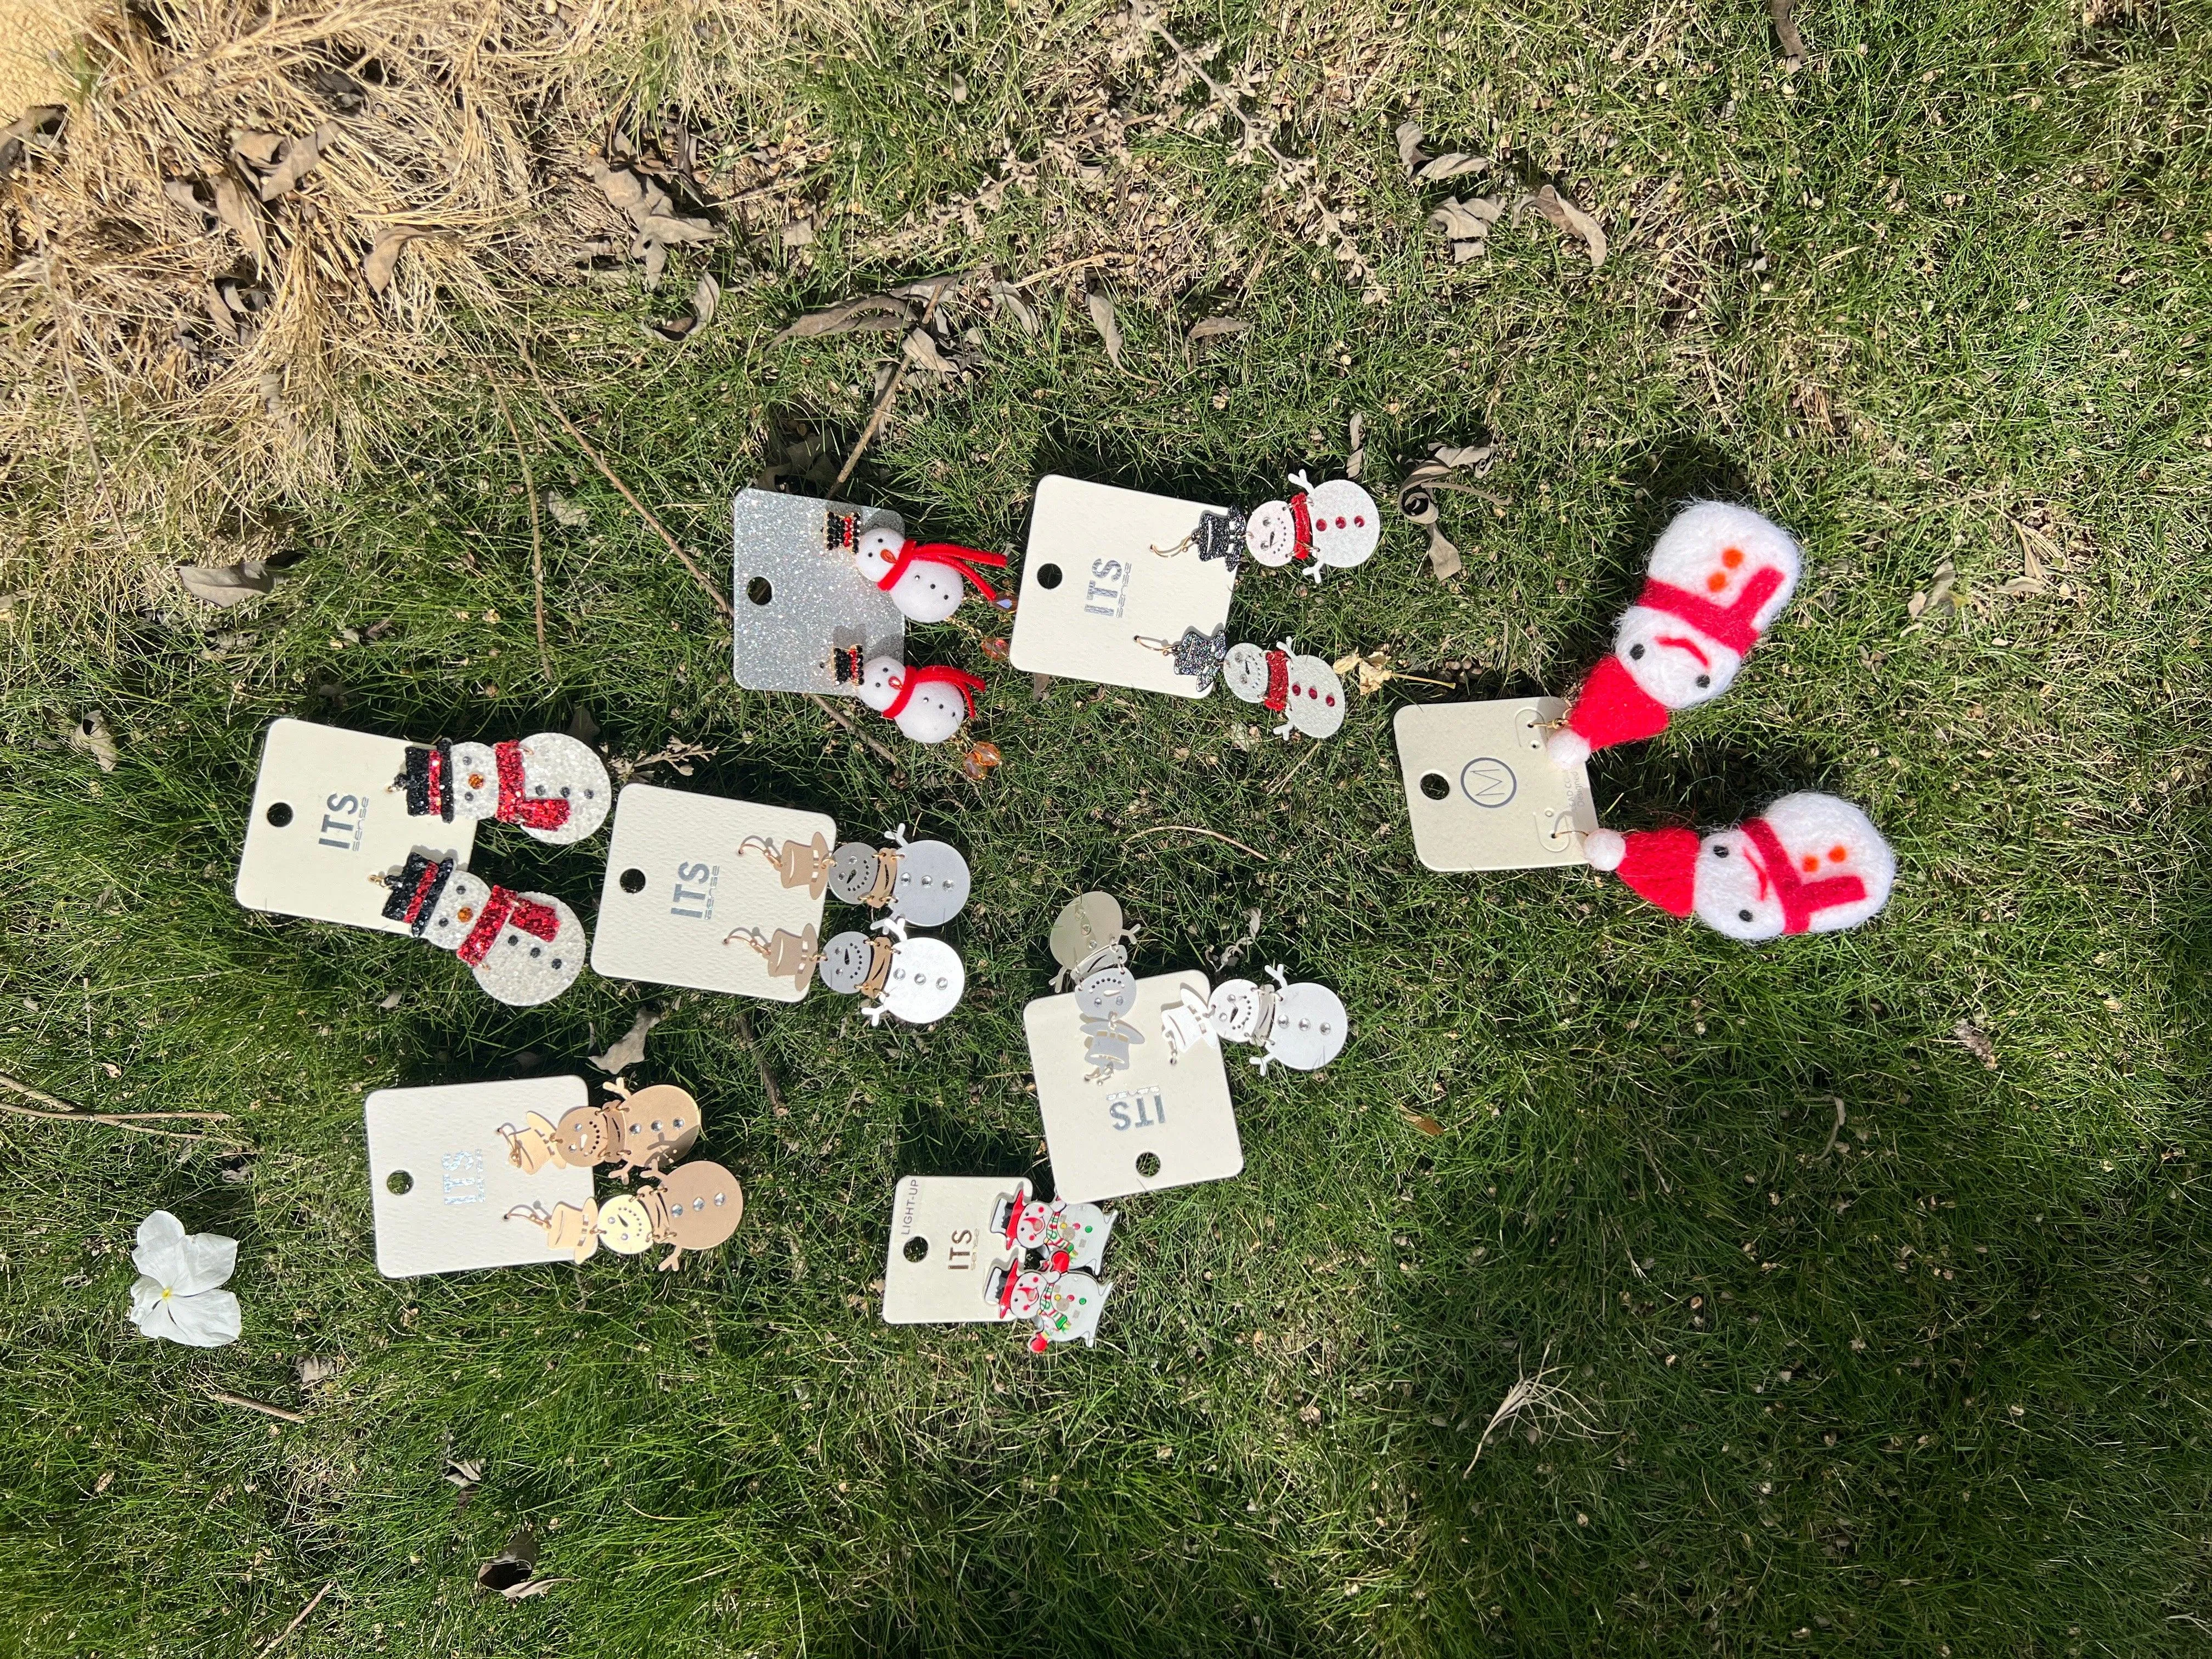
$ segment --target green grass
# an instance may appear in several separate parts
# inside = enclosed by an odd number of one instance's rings
[[[1265,172],[1224,166],[1221,137],[1139,127],[1124,177],[1180,199],[1160,244],[1201,250],[1182,273],[1120,279],[1123,372],[1056,283],[1036,339],[991,325],[988,368],[967,386],[903,402],[848,493],[897,506],[936,535],[1018,549],[1041,472],[1255,501],[1288,466],[1341,463],[1346,419],[1364,410],[1381,494],[1425,442],[1495,435],[1499,498],[1448,497],[1468,574],[1447,590],[1425,574],[1416,531],[1319,590],[1256,571],[1236,604],[1240,636],[1388,647],[1470,694],[1565,688],[1599,648],[1674,502],[1708,492],[1754,501],[1794,526],[1809,571],[1738,688],[1594,772],[1604,822],[1726,821],[1789,787],[1863,801],[1894,840],[1900,884],[1864,932],[1748,950],[1675,922],[1589,872],[1437,877],[1414,860],[1391,748],[1403,683],[1360,703],[1319,751],[1234,739],[1244,711],[990,672],[977,730],[1008,763],[985,787],[913,750],[902,777],[803,702],[737,692],[710,603],[541,420],[532,464],[589,508],[587,531],[548,529],[550,682],[537,667],[520,471],[477,371],[516,375],[506,335],[489,322],[432,404],[372,404],[371,464],[296,514],[300,562],[257,608],[216,616],[179,600],[137,615],[21,606],[5,627],[0,1068],[94,1109],[236,1112],[244,1154],[22,1119],[0,1120],[12,1196],[1,1246],[0,1626],[27,1656],[251,1653],[334,1583],[286,1650],[305,1654],[1553,1653],[1566,1650],[2019,1655],[2202,1652],[2212,1628],[2205,869],[2211,629],[2202,15],[2185,8],[2085,29],[2077,14],[1881,3],[1804,18],[1818,60],[1793,78],[1775,64],[1763,9],[1483,9],[1389,26],[1230,7],[1175,25],[1273,64],[1308,43],[1285,145],[1360,212],[1352,229],[1391,296],[1364,306],[1316,250],[1263,216]],[[374,1087],[581,1068],[653,990],[587,978],[534,1011],[509,1011],[441,955],[397,940],[239,909],[228,896],[260,735],[279,714],[392,732],[511,735],[565,723],[580,706],[635,758],[681,738],[715,751],[681,787],[825,810],[852,832],[905,819],[967,848],[978,898],[953,928],[970,991],[939,1028],[869,1031],[848,1000],[752,1007],[789,1115],[773,1115],[736,1030],[744,1004],[688,1000],[632,1079],[678,1081],[705,1108],[707,1149],[750,1193],[744,1229],[678,1275],[611,1260],[399,1284],[374,1270],[360,1102]],[[728,289],[722,318],[682,350],[643,343],[635,319],[667,312],[627,283],[528,296],[526,324],[574,415],[718,573],[727,496],[757,471],[772,420],[822,423],[841,454],[858,430],[881,339],[763,348],[805,306],[985,258],[1010,276],[1101,248],[1128,230],[1127,211],[1049,175],[981,215],[980,235],[929,207],[1085,118],[1060,84],[1097,75],[1128,109],[1158,112],[1158,64],[1109,65],[1088,16],[1041,23],[990,6],[829,37],[788,73],[791,112],[842,144],[823,198],[876,216],[826,230],[811,270],[759,246],[710,256]],[[1248,1165],[1240,1180],[1124,1201],[1097,1351],[1030,1356],[1004,1332],[890,1328],[876,1306],[893,1181],[1044,1169],[1018,1022],[1048,979],[1043,934],[1066,896],[1115,891],[1142,926],[1147,971],[1198,966],[1258,908],[1255,959],[1338,987],[1356,1035],[1321,1076],[1235,1082]],[[1614,244],[1603,270],[1540,224],[1499,227],[1486,261],[1438,263],[1389,129],[1417,95],[1443,145],[1554,171]],[[146,1344],[125,1323],[131,1231],[149,1210],[240,1239],[246,1335],[214,1353]],[[478,866],[562,895],[590,916],[605,846],[486,834]],[[1504,1390],[1548,1352],[1600,1431],[1476,1441]],[[513,1607],[472,1598],[474,1567],[526,1520],[538,1528],[546,1597]],[[52,741],[71,714],[102,708],[123,747],[112,775]],[[1231,310],[1251,331],[1192,362],[1176,343],[1197,315]],[[1908,629],[1906,600],[1953,561],[1957,614]],[[1315,91],[1323,64],[1367,64],[1355,107]],[[894,264],[866,228],[920,210],[922,229]],[[972,640],[938,629],[915,641],[932,659],[984,665]],[[209,1397],[211,1387],[305,1411],[277,1425]],[[1266,864],[1159,824],[1200,824],[1250,843]],[[2006,594],[2031,544],[2047,590]],[[1952,1036],[1962,1021],[1990,1033],[1987,1068]],[[446,1460],[482,1460],[465,1510]],[[303,1388],[303,1358],[343,1357],[331,1381]],[[956,68],[965,106],[921,94]]]

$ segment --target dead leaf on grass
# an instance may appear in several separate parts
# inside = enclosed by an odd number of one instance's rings
[[[1452,482],[1455,473],[1470,470],[1479,477],[1492,464],[1497,450],[1494,445],[1459,447],[1433,446],[1430,459],[1415,465],[1401,482],[1397,495],[1398,508],[1409,520],[1425,528],[1428,537],[1427,553],[1434,575],[1441,581],[1460,574],[1465,566],[1459,550],[1441,531],[1436,494],[1440,490],[1465,490],[1471,487]]]
[[[186,566],[178,568],[179,580],[188,593],[207,604],[226,608],[272,592],[277,577],[262,560],[241,560],[223,567]]]
[[[1461,175],[1488,171],[1494,165],[1489,159],[1460,152],[1432,156],[1423,148],[1424,131],[1418,123],[1408,122],[1399,125],[1395,135],[1400,159],[1409,178],[1416,183],[1434,183]]]
[[[304,178],[319,165],[324,148],[339,135],[336,124],[325,123],[305,137],[287,138],[275,134],[235,131],[232,134],[233,153],[244,173],[258,175],[258,192],[261,202],[270,203],[294,190]]]
[[[580,503],[549,489],[544,492],[544,504],[548,514],[559,526],[570,529],[587,528],[590,522],[587,509]]]
[[[532,1529],[526,1526],[518,1529],[507,1542],[500,1553],[481,1565],[475,1577],[478,1595],[495,1593],[513,1601],[533,1579],[538,1548]]]
[[[64,738],[70,746],[90,754],[104,773],[115,771],[119,757],[118,748],[102,716],[97,710],[88,711],[64,728]]]
[[[643,1063],[647,1039],[653,1030],[668,1016],[666,1011],[650,1007],[640,1010],[627,1034],[602,1053],[588,1056],[595,1068],[615,1075]]]
[[[260,219],[260,210],[237,182],[224,175],[218,175],[210,181],[216,218],[237,237],[254,261],[257,270],[266,267],[268,254],[265,235]]]
[[[1001,282],[994,282],[991,291],[996,306],[1004,308],[1029,336],[1036,337],[1042,332],[1040,321],[1035,311],[1014,287]]]
[[[22,116],[0,131],[0,185],[5,185],[28,153],[33,141],[52,131],[58,131],[66,116],[66,109],[62,106],[41,105],[30,106]]]
[[[886,295],[865,296],[799,317],[769,340],[771,345],[788,340],[866,331],[902,331],[911,327],[919,315],[910,301]]]
[[[811,246],[816,239],[815,227],[810,220],[801,219],[787,223],[781,228],[779,239],[782,246],[791,251]]]
[[[933,374],[943,379],[952,379],[961,372],[959,363],[944,356],[928,331],[917,328],[908,332],[902,344],[902,354],[917,368]]]
[[[1913,594],[1907,601],[1908,617],[1915,622],[1929,621],[1937,615],[1955,612],[1960,605],[1956,588],[1956,573],[1954,562],[1948,556],[1939,562],[1929,586]]]
[[[348,1362],[343,1355],[301,1357],[295,1364],[295,1374],[301,1387],[313,1387],[336,1377],[346,1369]]]
[[[1407,1124],[1425,1135],[1440,1137],[1444,1132],[1444,1126],[1434,1116],[1401,1108],[1402,1114]]]
[[[1601,228],[1593,216],[1559,193],[1555,186],[1548,183],[1537,191],[1517,198],[1511,210],[1516,224],[1524,210],[1533,210],[1561,230],[1576,236],[1584,243],[1593,270],[1601,267],[1607,256],[1608,244]]]
[[[1247,331],[1251,325],[1248,320],[1239,317],[1224,315],[1205,319],[1192,325],[1186,337],[1187,344],[1194,348],[1206,341],[1228,337]]]
[[[400,252],[407,243],[429,233],[419,228],[392,226],[380,230],[362,267],[363,278],[373,294],[380,296],[386,291],[393,277]]]
[[[1103,289],[1085,287],[1085,304],[1091,321],[1101,337],[1108,356],[1117,368],[1122,368],[1123,336],[1117,319],[1115,303],[1110,295]]]
[[[1990,1070],[1997,1069],[1998,1060],[1993,1040],[1990,1035],[1967,1020],[1961,1019],[1954,1026],[1952,1037]]]
[[[393,991],[380,1000],[376,1005],[379,1011],[390,1012],[397,1009],[402,1005],[403,996],[400,992]]]
[[[1343,474],[1348,479],[1358,481],[1364,464],[1364,441],[1365,422],[1364,412],[1354,410],[1348,420],[1347,458]]]
[[[649,331],[671,343],[679,343],[704,330],[711,322],[718,307],[720,293],[720,284],[712,275],[702,275],[696,284],[690,310],[681,316],[666,321],[649,321],[646,325]]]
[[[1504,210],[1498,198],[1477,197],[1462,201],[1454,198],[1446,198],[1431,210],[1428,224],[1446,240],[1455,264],[1466,263],[1486,253],[1489,232]]]

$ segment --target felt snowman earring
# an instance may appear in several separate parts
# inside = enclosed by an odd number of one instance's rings
[[[1004,555],[949,544],[918,543],[886,526],[857,532],[858,515],[831,514],[828,520],[831,547],[850,547],[858,570],[888,594],[904,617],[923,623],[945,621],[959,608],[969,583],[992,605],[1004,610],[1011,607],[1012,600],[1000,596],[977,567],[1004,570],[1009,562]]]
[[[861,1011],[872,1027],[889,1015],[914,1024],[930,1024],[949,1014],[964,993],[964,964],[951,946],[932,938],[908,938],[905,921],[894,917],[875,922],[873,931],[893,938],[877,938],[849,931],[832,938],[821,949],[817,969],[823,983],[834,992],[876,999]]]
[[[1594,868],[1615,873],[1638,895],[1677,916],[1690,916],[1735,939],[1755,943],[1778,936],[1846,930],[1869,920],[1883,909],[1893,885],[1896,860],[1885,839],[1860,808],[1825,793],[1799,793],[1781,798],[1738,826],[1704,836],[1683,828],[1621,834],[1601,828],[1584,836],[1584,852]]]
[[[556,897],[490,885],[448,859],[437,860],[411,852],[399,871],[380,878],[388,891],[380,912],[386,920],[404,924],[411,935],[453,952],[471,969],[479,985],[496,1000],[511,1006],[529,1006],[551,1000],[575,981],[583,965],[588,944],[584,927],[571,908]]]
[[[910,666],[886,655],[864,659],[860,647],[837,648],[831,659],[837,683],[854,686],[861,702],[895,723],[904,736],[923,744],[935,744],[951,738],[975,710],[975,695],[984,690],[984,681],[963,671],[945,666]]]
[[[1598,749],[1655,736],[1666,729],[1672,714],[1717,698],[1733,682],[1743,661],[1790,599],[1802,571],[1801,549],[1786,531],[1747,508],[1727,503],[1698,502],[1677,514],[1653,547],[1645,585],[1619,624],[1611,653],[1599,663],[1577,692],[1565,722],[1547,740],[1547,750],[1560,764],[1574,766]]]
[[[1326,568],[1352,568],[1364,563],[1377,549],[1381,528],[1380,514],[1374,499],[1358,483],[1348,479],[1330,480],[1316,487],[1301,471],[1289,476],[1298,489],[1285,501],[1269,501],[1250,513],[1246,526],[1246,544],[1252,559],[1263,566],[1279,567],[1295,562],[1307,563],[1307,574],[1318,584]]]
[[[436,816],[444,822],[489,819],[516,824],[532,837],[557,846],[573,843],[591,836],[605,821],[613,797],[608,773],[598,756],[579,740],[562,733],[542,732],[523,739],[489,745],[471,743],[406,746],[403,769],[391,787],[404,793],[409,817]]]
[[[1228,648],[1223,661],[1223,678],[1232,695],[1284,716],[1283,724],[1272,729],[1287,742],[1295,731],[1319,739],[1333,735],[1341,726],[1346,714],[1346,695],[1340,680],[1328,663],[1316,657],[1294,653],[1292,640],[1285,639],[1268,651],[1247,642]]]

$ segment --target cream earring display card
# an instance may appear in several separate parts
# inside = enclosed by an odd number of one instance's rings
[[[591,965],[600,975],[788,1002],[800,1000],[812,980],[837,832],[830,817],[631,782],[618,796]]]
[[[1227,1178],[1242,1171],[1243,1158],[1218,1042],[1190,1041],[1182,1024],[1186,1009],[1207,1006],[1212,988],[1205,975],[1193,971],[1132,981],[1124,970],[1085,979],[1073,994],[1034,1000],[1023,1012],[1046,1139],[1059,1192],[1070,1200],[1090,1201]]]
[[[249,908],[403,934],[410,932],[408,922],[385,915],[387,890],[380,878],[403,867],[412,852],[465,869],[472,853],[477,820],[409,816],[407,797],[393,785],[405,772],[410,745],[402,740],[282,718],[268,729],[234,891],[239,902]]]
[[[837,678],[833,665],[836,650],[858,650],[863,660],[882,656],[902,662],[904,617],[896,602],[855,562],[857,545],[869,532],[881,530],[903,536],[903,523],[896,514],[761,489],[745,489],[733,499],[732,678],[746,690],[856,696],[857,684]]]
[[[1221,538],[1202,533],[1206,521],[1228,522],[1227,509],[1051,475],[1038,482],[1012,638],[1010,662],[1020,670],[1191,698],[1205,696],[1212,680],[1183,672],[1158,642],[1181,641],[1188,629],[1206,636],[1225,626],[1236,577],[1228,558],[1210,556]]]
[[[1583,837],[1597,828],[1584,764],[1563,764],[1547,751],[1545,736],[1565,709],[1558,698],[1535,697],[1480,702],[1406,706],[1398,710],[1394,723],[1416,854],[1429,869],[1449,872],[1530,868],[1584,864]]]
[[[377,1266],[383,1276],[394,1278],[575,1259],[572,1249],[554,1244],[542,1228],[509,1212],[565,1205],[580,1210],[593,1200],[593,1170],[587,1163],[573,1167],[515,1158],[511,1139],[533,1115],[554,1121],[588,1103],[588,1090],[580,1077],[382,1090],[368,1096],[365,1112]]]
[[[995,1322],[1001,1316],[985,1291],[992,1268],[1014,1248],[993,1231],[994,1213],[1004,1196],[1023,1186],[1015,1176],[907,1176],[896,1185],[881,1316],[889,1324]]]

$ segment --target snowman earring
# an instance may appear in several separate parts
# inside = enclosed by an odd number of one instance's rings
[[[1844,930],[1869,921],[1883,908],[1893,886],[1896,859],[1887,842],[1861,809],[1830,795],[1802,792],[1777,799],[1759,815],[1730,829],[1704,836],[1680,827],[1626,834],[1600,829],[1583,836],[1584,853],[1593,867],[1618,874],[1638,894],[1675,916],[1694,916],[1716,932],[1744,942],[1759,942],[1779,936]]]
[[[738,1179],[722,1165],[696,1159],[665,1173],[647,1170],[636,1193],[620,1194],[602,1204],[588,1200],[584,1206],[532,1204],[510,1209],[504,1218],[538,1225],[550,1248],[568,1251],[577,1263],[589,1259],[602,1244],[619,1255],[640,1255],[656,1245],[668,1246],[670,1254],[656,1265],[659,1272],[674,1271],[686,1251],[699,1252],[720,1245],[732,1235],[742,1218],[744,1196]]]
[[[1101,891],[1083,894],[1063,908],[1052,928],[1048,945],[1060,969],[1054,981],[1056,986],[1065,980],[1073,982],[1079,1030],[1085,1041],[1085,1056],[1092,1067],[1084,1080],[1097,1081],[1130,1068],[1130,1048],[1146,1042],[1141,1032],[1122,1018],[1135,1008],[1135,980],[1128,968],[1128,945],[1137,930],[1125,926],[1119,902]]]
[[[841,546],[851,548],[857,569],[890,597],[904,617],[923,623],[945,621],[958,609],[969,583],[992,605],[1001,610],[1012,609],[1012,599],[1000,597],[977,567],[1004,570],[1009,562],[1005,555],[949,544],[918,543],[888,526],[858,532],[858,515],[832,514],[828,521],[832,550]]]
[[[565,902],[544,894],[520,892],[487,884],[449,859],[434,860],[418,852],[410,854],[399,871],[372,878],[387,888],[381,912],[386,920],[404,924],[411,935],[453,952],[472,970],[479,985],[497,1000],[517,1007],[539,1005],[557,996],[575,981],[583,965],[588,942],[583,926]]]
[[[939,841],[908,841],[903,823],[888,835],[894,845],[879,850],[855,842],[838,846],[827,878],[830,890],[844,902],[879,909],[889,907],[890,915],[916,926],[935,927],[950,921],[965,906],[972,880],[967,862],[957,849]]]
[[[860,702],[892,721],[907,738],[926,745],[941,743],[952,737],[975,712],[976,694],[986,689],[982,679],[948,666],[909,666],[885,655],[864,659],[862,647],[837,647],[830,658],[837,684],[853,685]]]
[[[983,1285],[987,1300],[996,1307],[994,1317],[1002,1322],[1027,1322],[1034,1329],[1026,1345],[1032,1352],[1043,1353],[1054,1343],[1079,1340],[1095,1347],[1097,1324],[1114,1281],[1101,1281],[1087,1272],[1023,1267],[1018,1256],[994,1266]]]
[[[1316,657],[1293,653],[1293,641],[1285,638],[1270,651],[1246,642],[1229,648],[1223,658],[1223,678],[1231,693],[1244,702],[1259,704],[1284,717],[1284,723],[1272,730],[1287,741],[1296,731],[1316,738],[1328,738],[1341,727],[1346,711],[1346,697],[1341,681],[1328,663]]]
[[[696,1143],[700,1129],[699,1109],[689,1092],[673,1085],[654,1085],[633,1094],[627,1091],[617,1077],[613,1085],[618,1098],[607,1105],[574,1107],[554,1123],[536,1112],[526,1113],[523,1125],[501,1124],[495,1132],[507,1144],[510,1164],[532,1176],[548,1166],[574,1170],[612,1163],[611,1177],[626,1183],[632,1171],[661,1171],[682,1158]]]
[[[406,746],[403,768],[390,787],[404,792],[409,817],[437,817],[444,822],[489,819],[515,824],[539,841],[558,845],[576,843],[599,830],[611,805],[611,785],[605,765],[587,746],[564,733],[542,732],[520,740],[493,744],[447,743]]]
[[[1093,1204],[1057,1199],[1048,1201],[1037,1199],[1026,1182],[1018,1182],[1012,1193],[1000,1195],[994,1205],[991,1226],[1010,1250],[1041,1252],[1046,1267],[1051,1272],[1095,1271],[1100,1266],[1118,1213]]]
[[[1563,765],[1577,765],[1596,750],[1655,736],[1667,729],[1671,714],[1716,699],[1731,685],[1746,657],[1787,604],[1802,574],[1802,551],[1787,532],[1747,507],[1717,502],[1697,502],[1677,515],[1653,546],[1644,586],[1620,619],[1613,647],[1577,693],[1565,720],[1547,742],[1551,755]]]
[[[892,938],[872,938],[852,931],[835,936],[822,947],[817,961],[819,978],[833,992],[876,999],[861,1011],[872,1027],[888,1015],[914,1024],[931,1024],[952,1012],[964,991],[964,966],[958,954],[948,945],[932,938],[908,938],[905,921],[894,916],[874,923],[872,931]]]
[[[1298,489],[1287,501],[1270,501],[1251,512],[1246,527],[1247,548],[1255,562],[1272,568],[1310,561],[1307,573],[1318,584],[1326,568],[1354,568],[1372,556],[1380,542],[1381,518],[1376,502],[1364,488],[1349,479],[1331,480],[1316,487],[1304,472],[1289,475]]]
[[[1348,1014],[1335,992],[1316,982],[1290,982],[1279,964],[1265,970],[1276,981],[1273,989],[1241,978],[1224,981],[1202,1002],[1194,988],[1186,988],[1181,999],[1161,1011],[1173,1062],[1201,1042],[1226,1041],[1262,1048],[1265,1052],[1250,1061],[1264,1077],[1270,1064],[1279,1063],[1290,1069],[1314,1072],[1329,1064],[1341,1051],[1349,1036]]]

